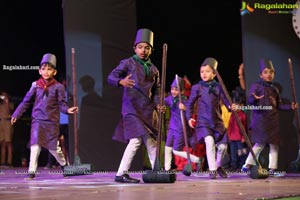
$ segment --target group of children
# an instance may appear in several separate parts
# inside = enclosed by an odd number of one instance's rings
[[[182,116],[189,129],[195,137],[197,143],[205,143],[207,164],[210,178],[215,180],[219,174],[222,178],[227,178],[227,174],[222,165],[222,160],[227,150],[227,144],[230,143],[231,155],[231,167],[235,169],[241,167],[242,156],[246,156],[244,140],[232,114],[228,119],[227,125],[222,117],[222,104],[229,111],[236,110],[245,128],[247,128],[246,114],[240,108],[246,101],[244,90],[234,90],[233,95],[233,102],[231,106],[220,84],[215,79],[218,63],[216,59],[212,57],[206,58],[200,67],[200,81],[191,87],[189,98],[184,95],[183,81],[180,77],[171,84],[171,96],[165,97],[165,105],[160,105],[160,96],[165,92],[160,90],[160,73],[156,66],[151,62],[150,57],[153,51],[154,33],[150,30],[145,28],[138,30],[133,46],[134,55],[126,59],[121,60],[119,64],[108,76],[108,83],[123,90],[121,118],[112,139],[127,143],[127,145],[114,180],[121,183],[140,183],[138,179],[130,177],[128,173],[133,159],[141,144],[145,144],[152,168],[154,167],[156,156],[156,146],[157,128],[153,124],[154,112],[165,112],[167,105],[170,109],[171,117],[168,128],[165,149],[165,157],[164,170],[171,171],[171,162],[173,154],[187,159],[187,154],[183,150],[185,145],[181,120]],[[65,87],[55,80],[56,70],[56,56],[47,52],[42,58],[39,71],[41,78],[33,83],[23,100],[12,115],[11,120],[12,125],[33,103],[31,134],[31,148],[28,178],[33,179],[36,173],[38,157],[42,146],[49,150],[63,168],[67,163],[58,143],[59,123],[59,112],[72,114],[78,111],[77,107],[68,107],[65,94]],[[271,110],[253,110],[250,127],[251,131],[251,138],[255,144],[253,150],[258,157],[265,145],[270,145],[270,163],[269,167],[273,173],[277,169],[279,141],[278,109],[292,110],[298,108],[296,101],[289,105],[282,105],[278,90],[273,84],[275,70],[270,60],[263,59],[260,63],[260,80],[251,85],[248,97],[248,104],[258,106],[272,106]],[[197,164],[197,171],[202,171],[203,158],[191,154],[191,161]],[[247,171],[255,162],[250,153],[243,165],[243,170]],[[179,115],[184,110],[185,116]],[[178,96],[182,97],[180,102]]]
[[[230,143],[231,156],[231,169],[237,170],[241,167],[245,172],[255,163],[252,155],[248,154],[244,136],[241,132],[234,116],[230,116],[228,123],[225,127],[221,107],[223,103],[227,110],[237,112],[243,126],[247,131],[247,114],[241,109],[247,98],[245,93],[245,82],[243,78],[243,63],[240,67],[241,89],[236,89],[233,93],[233,104],[227,99],[221,86],[215,79],[218,62],[215,58],[207,57],[200,67],[200,81],[192,86],[189,98],[179,102],[178,98],[184,91],[181,82],[178,87],[173,81],[171,88],[171,95],[165,98],[165,104],[171,109],[171,114],[165,148],[165,170],[170,171],[172,154],[187,158],[187,154],[183,150],[184,145],[183,128],[180,122],[181,118],[180,109],[185,112],[184,118],[196,137],[196,143],[205,143],[206,155],[210,179],[216,179],[218,173],[222,178],[227,178],[227,174],[222,165],[222,160],[227,150],[227,144]],[[137,33],[134,48],[136,53],[133,57],[121,61],[119,65],[111,72],[108,78],[109,83],[118,87],[123,87],[122,122],[118,125],[122,127],[123,133],[118,132],[123,142],[129,142],[124,153],[115,181],[125,183],[138,183],[139,179],[129,177],[128,170],[136,151],[143,141],[146,145],[152,168],[154,161],[155,141],[148,143],[146,138],[155,138],[156,131],[151,125],[151,112],[165,112],[157,100],[158,96],[164,94],[164,91],[159,91],[159,74],[157,69],[151,62],[149,57],[153,50],[153,32],[148,29],[140,29]],[[260,63],[260,81],[251,85],[248,100],[251,105],[267,105],[272,106],[272,110],[253,110],[250,127],[252,131],[251,137],[255,144],[253,149],[258,157],[265,145],[270,145],[270,174],[277,170],[279,128],[278,115],[278,109],[294,110],[298,108],[298,104],[294,102],[290,105],[282,105],[278,91],[272,83],[275,71],[270,60],[263,59]],[[192,154],[189,159],[201,167],[202,159]],[[193,118],[196,110],[197,119]],[[148,115],[145,119],[145,110]],[[123,167],[126,162],[126,168]]]

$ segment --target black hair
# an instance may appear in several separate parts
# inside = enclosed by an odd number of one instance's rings
[[[233,103],[242,104],[244,104],[246,100],[245,91],[239,86],[237,86],[232,92],[232,99]]]

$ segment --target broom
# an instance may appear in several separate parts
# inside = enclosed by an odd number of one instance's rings
[[[164,171],[161,170],[160,157],[160,152],[162,136],[162,128],[164,113],[160,112],[159,113],[158,129],[157,144],[156,153],[156,157],[153,169],[151,170],[146,170],[144,174],[143,172],[142,178],[145,184],[146,183],[174,183],[176,180],[176,174],[174,173],[168,173]],[[161,83],[160,94],[160,106],[164,106],[164,96],[165,86],[166,68],[167,48],[167,44],[163,44],[163,48],[162,69]]]
[[[250,170],[250,174],[248,174],[251,178],[256,179],[264,179],[269,177],[269,173],[266,169],[262,168],[262,167],[257,158],[252,148],[252,145],[248,136],[244,128],[236,111],[232,109],[232,113],[234,116],[239,128],[245,139],[245,141],[249,148],[252,156],[255,161],[256,165],[251,167]],[[225,96],[230,105],[232,105],[232,100],[226,88],[222,78],[221,77],[217,70],[215,70],[216,74]]]
[[[300,170],[300,124],[299,119],[298,108],[296,109],[294,109],[295,115],[295,121],[297,129],[298,135],[298,143],[299,145],[298,156],[296,160],[292,162],[291,163],[289,167],[291,170],[296,172]],[[292,65],[291,59],[290,58],[288,59],[289,67],[290,77],[292,90],[293,100],[294,103],[298,102],[297,101],[295,85],[294,80]]]
[[[72,176],[81,175],[92,174],[92,165],[90,164],[81,164],[81,161],[78,152],[78,114],[76,113],[74,113],[74,158],[73,165],[69,165],[64,167],[64,175],[67,176]],[[73,96],[73,100],[74,106],[77,106],[77,98],[76,81],[76,77],[75,58],[75,48],[72,48],[72,78]]]
[[[185,119],[184,111],[180,109],[181,121],[183,129],[184,140],[186,149],[187,157],[187,163],[184,167],[183,171],[182,172],[184,175],[189,176],[191,175],[193,169],[190,156],[188,140]],[[176,83],[179,93],[178,98],[179,96],[179,103],[182,103],[181,92],[179,82],[179,78],[177,74],[176,75]]]

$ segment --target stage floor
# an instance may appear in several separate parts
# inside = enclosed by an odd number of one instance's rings
[[[39,167],[39,173],[34,180],[25,180],[24,178],[28,168],[11,168],[9,169],[1,169],[0,178],[0,200],[19,200],[24,199],[29,200],[33,199],[40,200],[81,200],[104,199],[115,200],[113,199],[128,200],[139,199],[146,200],[150,199],[157,200],[171,199],[174,200],[181,199],[179,200],[193,199],[197,200],[202,199],[210,200],[239,199],[245,200],[250,199],[300,199],[300,173],[290,174],[288,173],[283,177],[278,178],[272,177],[265,179],[251,179],[247,174],[239,173],[230,173],[227,179],[218,178],[214,180],[209,179],[208,174],[200,174],[194,173],[190,176],[185,176],[178,172],[177,179],[174,183],[143,183],[141,172],[129,174],[133,177],[141,179],[141,183],[135,184],[124,184],[114,182],[115,172],[98,172],[88,175],[83,175],[63,177],[59,169],[45,170]]]

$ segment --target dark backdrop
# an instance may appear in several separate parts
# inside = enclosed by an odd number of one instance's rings
[[[62,2],[58,0],[52,0],[21,2],[12,0],[4,2],[1,10],[3,29],[0,34],[1,42],[0,50],[1,54],[0,61],[1,65],[23,65],[38,66],[43,53],[51,52],[57,55],[59,75],[71,77],[71,47],[76,49],[77,90],[80,109],[79,123],[79,153],[83,163],[91,163],[99,170],[117,170],[125,145],[115,142],[111,138],[120,116],[120,90],[107,85],[106,78],[109,72],[118,64],[120,59],[133,55],[132,46],[137,28],[147,27],[154,31],[154,46],[155,50],[151,58],[153,62],[161,69],[163,42],[168,44],[167,76],[166,85],[168,89],[176,74],[188,76],[193,84],[199,81],[199,66],[207,56],[214,57],[220,62],[218,68],[229,90],[238,84],[237,73],[238,66],[242,61],[242,46],[241,31],[240,2],[201,2],[201,5],[191,0],[182,2],[166,1],[103,0],[99,1],[95,0],[84,1],[76,0],[66,0]],[[0,88],[9,92],[17,106],[30,86],[31,82],[39,78],[37,70],[17,70],[9,71],[1,69],[0,77],[1,81]],[[15,143],[18,149],[25,148],[29,133],[28,129],[17,129],[15,133]],[[132,169],[141,169],[141,158],[137,158]],[[18,126],[29,126],[29,118],[25,118],[19,122]],[[22,153],[17,153],[15,157],[15,163],[19,164]],[[70,84],[67,90],[72,91],[72,87]],[[142,156],[140,151],[137,157]]]

